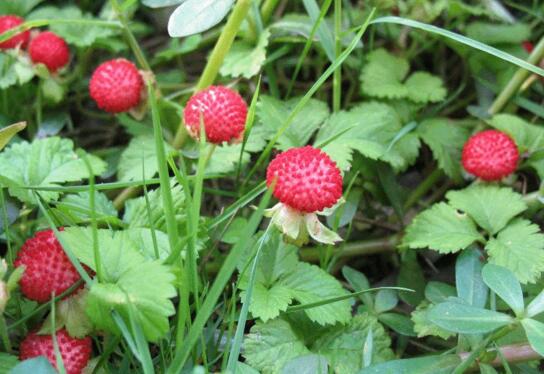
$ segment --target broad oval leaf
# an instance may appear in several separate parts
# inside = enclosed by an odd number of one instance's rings
[[[492,290],[507,303],[514,312],[519,316],[524,310],[524,304],[523,295],[520,283],[519,283],[514,274],[504,267],[492,264],[486,264],[482,271],[482,276],[484,281],[491,290]]]
[[[482,278],[482,264],[479,251],[473,248],[469,248],[462,253],[458,258],[456,264],[456,284],[458,297],[464,300],[470,305],[477,307],[484,307],[487,301],[488,289]]]
[[[533,317],[543,312],[544,312],[544,289],[536,298],[531,301],[527,308],[527,314],[529,317]]]
[[[153,8],[159,8],[166,7],[183,3],[183,2],[187,0],[142,0],[142,3],[147,6]]]
[[[521,322],[525,330],[527,337],[532,348],[538,353],[544,357],[544,324],[532,319],[528,318],[521,321]]]
[[[437,305],[428,312],[428,317],[430,321],[447,330],[464,334],[477,334],[486,333],[508,324],[514,320],[511,316],[493,311],[454,302],[446,302]]]
[[[462,362],[458,355],[453,355],[435,356],[399,360],[395,360],[380,364],[371,366],[360,371],[358,374],[449,374]]]
[[[171,37],[182,37],[187,36],[205,31],[218,24],[227,14],[235,0],[189,0],[182,3],[171,15],[168,24],[168,32]]]

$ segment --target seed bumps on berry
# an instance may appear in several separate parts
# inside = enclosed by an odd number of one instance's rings
[[[8,49],[15,48],[20,45],[24,48],[28,42],[30,36],[30,32],[28,30],[21,33],[15,35],[9,39],[5,41],[0,43],[0,49]],[[0,34],[1,34],[22,24],[24,21],[22,18],[15,15],[5,15],[0,17]]]
[[[199,138],[202,119],[206,136],[208,142],[215,144],[240,140],[243,136],[247,114],[247,105],[242,97],[235,91],[229,88],[222,86],[212,86],[196,94],[188,101],[184,110],[184,123],[192,137]]]
[[[29,52],[31,59],[35,63],[42,63],[47,67],[50,72],[55,72],[68,64],[70,57],[70,52],[68,46],[64,40],[52,32],[47,31],[39,34],[31,40],[29,47]]]
[[[472,136],[465,144],[462,153],[462,162],[463,166],[467,172],[485,181],[492,181],[499,180],[511,174],[516,170],[519,157],[519,153],[516,144],[509,136],[502,132],[495,130],[486,130]]]
[[[112,113],[118,113],[125,112],[139,105],[143,86],[143,80],[136,66],[131,62],[122,58],[103,62],[94,72],[91,78],[89,85],[90,95],[100,109]]]
[[[36,233],[35,236],[26,241],[19,252],[15,262],[16,267],[24,266],[25,270],[20,281],[21,292],[28,298],[40,302],[45,302],[51,299],[52,294],[59,295],[69,288],[80,279],[80,275],[70,261],[52,230],[47,230]]]
[[[70,337],[66,330],[62,329],[56,332],[56,337],[63,364],[66,370],[67,374],[80,374],[87,365],[91,356],[92,346],[92,341],[90,337],[79,339]],[[20,349],[20,359],[24,360],[40,356],[45,356],[56,369],[57,367],[52,335],[38,335],[35,333],[31,333],[21,342]]]

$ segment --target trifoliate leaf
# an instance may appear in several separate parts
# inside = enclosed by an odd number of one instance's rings
[[[311,353],[304,343],[300,334],[290,323],[282,319],[276,319],[265,323],[258,322],[253,326],[244,341],[244,351],[243,355],[249,365],[256,368],[264,374],[271,374],[280,373],[284,365],[292,359],[304,355]]]
[[[408,78],[405,84],[408,91],[407,96],[409,99],[418,103],[426,103],[430,102],[433,103],[442,101],[446,96],[447,92],[441,79],[426,72],[416,72]]]
[[[0,183],[9,187],[10,194],[27,203],[34,203],[35,201],[31,190],[20,188],[26,186],[53,187],[65,182],[73,182],[88,178],[89,173],[85,163],[73,150],[73,142],[68,139],[63,139],[56,137],[39,139],[29,143],[25,141],[14,144],[0,153],[0,163],[2,167],[0,171]],[[88,160],[95,175],[100,175],[106,168],[106,164],[96,156],[86,155]],[[56,200],[59,196],[59,192],[40,191],[40,195],[45,201]]]
[[[322,355],[327,358],[335,373],[340,374],[345,374],[354,373],[363,368],[363,356],[362,354],[366,338],[371,330],[372,333],[373,343],[371,363],[378,363],[390,360],[394,358],[394,352],[390,349],[391,341],[384,329],[374,316],[365,313],[355,316],[346,326],[337,325],[328,329],[315,342],[312,346],[312,351]]]
[[[86,313],[96,327],[116,334],[120,333],[111,315],[111,311],[115,310],[128,321],[129,317],[129,308],[132,308],[147,340],[156,341],[168,331],[169,325],[168,317],[176,312],[170,299],[177,295],[173,285],[175,277],[169,268],[158,261],[150,261],[140,253],[133,241],[128,239],[125,232],[117,232],[101,229],[98,233],[98,248],[101,261],[101,280],[91,285],[86,305]],[[81,262],[97,273],[97,266],[94,255],[91,232],[90,228],[68,228],[59,233]]]
[[[266,59],[266,49],[269,43],[270,33],[269,29],[264,29],[260,36],[256,46],[254,46],[245,41],[235,41],[225,58],[220,70],[221,75],[236,78],[241,76],[249,79],[250,78],[259,73],[263,64]]]
[[[396,111],[389,105],[376,102],[368,102],[360,105],[349,111],[341,111],[330,116],[317,135],[315,143],[317,145],[334,138],[334,140],[322,148],[338,165],[342,169],[350,168],[352,151],[357,151],[369,158],[382,160],[390,164],[397,170],[403,170],[414,161],[417,155],[420,142],[414,134],[406,134],[390,148],[390,146],[402,127]]]
[[[488,242],[485,248],[489,254],[491,263],[502,266],[512,271],[521,283],[532,283],[536,281],[544,270],[544,234],[540,233],[539,227],[527,220],[521,219],[517,219],[509,224],[506,228],[499,232],[496,238],[491,238]]]
[[[287,287],[278,284],[273,285],[269,288],[262,284],[263,283],[256,282],[253,289],[251,303],[249,309],[252,315],[258,317],[265,322],[271,319],[278,317],[280,313],[286,311],[293,298],[291,290]],[[246,293],[242,291],[241,297],[244,301]]]
[[[484,239],[478,232],[474,223],[470,217],[463,213],[460,213],[450,206],[444,203],[438,203],[431,208],[424,211],[417,215],[406,230],[406,234],[403,240],[403,244],[413,249],[422,248],[428,248],[436,250],[442,253],[449,253],[456,252],[467,247],[474,242]]]
[[[367,62],[364,66],[361,75],[361,87],[364,94],[374,97],[381,98],[398,99],[407,97],[408,89],[402,84],[408,73],[409,69],[409,65],[406,59],[394,56],[383,49],[378,49],[367,54]]]
[[[481,227],[491,234],[495,234],[507,225],[512,218],[524,211],[527,207],[520,194],[516,193],[511,188],[501,188],[496,186],[478,185],[458,191],[450,191],[446,196],[453,207],[466,213]]]
[[[139,136],[132,139],[127,147],[121,155],[118,167],[118,177],[120,181],[141,181],[144,179],[151,179],[157,174],[158,170],[157,154],[155,148],[155,141],[153,136]],[[165,141],[165,151],[169,153],[172,149]]]
[[[282,150],[286,150],[293,147],[298,147],[306,145],[313,134],[326,119],[329,115],[329,109],[326,103],[312,98],[298,113],[294,118],[288,128],[278,140],[277,147]],[[294,98],[284,102],[270,96],[260,96],[257,106],[257,117],[261,126],[266,130],[267,138],[273,137],[279,129],[283,126],[285,121],[301,98]]]
[[[147,192],[147,198],[149,202],[149,212],[146,202],[146,197],[142,196],[138,198],[128,200],[125,205],[125,212],[123,217],[123,221],[128,224],[128,228],[134,228],[145,227],[149,228],[153,227],[158,230],[166,232],[166,225],[163,201],[160,188]],[[182,187],[174,181],[171,181],[171,192],[174,206],[173,206],[177,222],[181,223],[185,221],[186,215],[184,211],[185,205],[185,196]]]
[[[438,102],[444,99],[447,93],[445,88],[441,79],[426,72],[415,72],[404,82],[408,74],[409,69],[409,65],[406,59],[392,55],[383,49],[378,49],[368,54],[367,63],[363,67],[360,78],[362,91],[364,95],[385,99],[408,99],[414,102],[419,103]]]
[[[97,39],[108,37],[117,33],[116,29],[97,25],[79,24],[68,24],[51,22],[50,29],[54,32],[66,40],[67,44],[73,44],[81,48],[89,47],[94,44]],[[88,14],[82,13],[80,9],[75,6],[66,6],[59,8],[52,6],[44,6],[34,11],[26,17],[27,20],[48,19],[75,19],[73,20],[83,19],[90,20],[94,18]]]
[[[76,194],[69,194],[56,203],[54,210],[56,218],[60,221],[70,225],[81,223],[90,222],[91,218],[90,199],[90,192],[81,192]],[[112,203],[105,194],[95,191],[95,217],[98,222],[103,222],[111,224],[120,224],[121,222],[117,217],[117,212]]]
[[[234,144],[232,145],[225,145],[216,148],[213,155],[209,161],[205,171],[210,174],[223,174],[231,172],[235,170],[240,160],[240,153],[242,149],[242,144]],[[250,157],[248,152],[244,151],[241,161],[242,161],[242,165],[247,163]]]
[[[531,34],[531,28],[529,25],[518,22],[510,24],[496,24],[478,21],[472,23],[467,26],[466,31],[467,36],[471,38],[487,44],[499,44],[503,43],[516,44],[520,44],[530,38]]]
[[[429,310],[433,305],[426,301],[423,301],[412,313],[412,320],[414,323],[414,330],[419,338],[427,336],[435,336],[439,337],[443,339],[447,339],[454,335],[454,334],[440,327],[432,322],[428,319],[427,314]]]
[[[440,169],[441,169],[451,178],[458,181],[462,180],[461,161],[461,154],[463,146],[470,134],[469,130],[462,127],[451,120],[444,118],[434,118],[423,121],[417,128],[417,133],[421,138],[431,149]]]
[[[521,152],[533,152],[540,149],[544,146],[544,129],[540,126],[530,124],[521,118],[510,114],[498,114],[489,121],[490,125],[497,129],[506,133],[514,140]]]

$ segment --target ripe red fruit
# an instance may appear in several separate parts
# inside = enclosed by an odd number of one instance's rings
[[[267,185],[270,186],[276,178],[277,180],[274,190],[274,195],[281,202],[295,210],[306,213],[318,212],[335,205],[342,196],[342,177],[339,169],[326,153],[311,146],[306,146],[299,148],[293,148],[278,155],[269,165],[267,171]]]
[[[1,43],[0,44],[0,49],[7,49],[14,48],[20,45],[23,47],[25,47],[30,37],[30,33],[28,30],[21,33],[15,35],[9,39]],[[5,15],[0,17],[0,34],[1,34],[20,25],[24,22],[24,19],[15,15]]]
[[[466,171],[485,181],[492,181],[499,180],[511,174],[516,170],[519,154],[516,144],[509,136],[502,132],[495,130],[486,130],[472,136],[465,144],[462,153],[462,164]]]
[[[21,292],[28,298],[40,302],[44,302],[49,301],[53,292],[58,296],[63,292],[69,288],[80,279],[80,275],[70,261],[51,229],[45,231],[37,232],[34,236],[26,241],[19,252],[17,258],[14,263],[16,267],[25,266],[25,270],[20,281]]]
[[[136,66],[131,61],[121,58],[104,62],[94,71],[89,84],[90,95],[97,104],[99,108],[111,113],[119,113],[127,111],[137,106],[141,100],[141,94],[143,86],[143,80]]]
[[[210,86],[210,87],[193,95],[187,103],[184,112],[184,123],[192,137],[199,138],[201,123],[201,114],[203,120],[207,141],[214,144],[220,144],[223,142],[230,142],[234,140],[240,140],[243,136],[247,114],[247,105],[242,97],[235,91],[223,86]]]
[[[64,328],[55,333],[59,349],[67,374],[80,374],[87,365],[91,356],[92,346],[92,341],[90,337],[86,337],[82,339],[72,338]],[[20,359],[24,360],[40,356],[45,356],[53,366],[57,369],[56,359],[52,335],[38,335],[35,333],[31,333],[20,343]]]
[[[34,63],[42,63],[47,67],[50,72],[55,72],[68,64],[70,56],[70,51],[67,44],[63,39],[52,32],[46,31],[47,32],[42,32],[32,39],[29,46],[29,52],[31,59]]]
[[[534,45],[529,41],[526,41],[522,42],[522,44],[523,48],[529,53],[531,53],[533,51],[534,47]]]

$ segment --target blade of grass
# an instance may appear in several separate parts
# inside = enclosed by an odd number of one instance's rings
[[[189,356],[191,351],[202,334],[203,328],[215,309],[215,306],[224,288],[231,277],[237,265],[250,242],[250,238],[257,229],[266,208],[271,198],[272,191],[269,190],[262,199],[257,210],[252,215],[247,225],[243,235],[230,251],[204,301],[201,308],[194,321],[192,326],[183,343],[181,350],[177,352],[166,374],[176,374],[180,372]]]
[[[128,313],[129,311],[129,320],[133,336],[134,336],[136,346],[138,350],[141,364],[145,373],[155,374],[154,367],[149,348],[148,344],[145,338],[141,327],[141,323],[137,319],[137,315],[135,315],[133,308],[134,308],[133,304],[129,304]]]
[[[334,17],[334,25],[335,29],[334,33],[335,41],[335,60],[340,55],[342,46],[341,45],[342,21],[342,0],[335,0]],[[337,69],[336,69],[333,75],[333,112],[339,112],[341,105],[342,76],[342,70],[341,66]]]
[[[326,22],[318,22],[321,15],[326,4],[322,7],[320,12],[316,0],[303,0],[303,4],[311,20],[315,23],[319,23],[317,30],[322,46],[330,62],[334,62],[336,58],[335,47],[335,43],[334,39],[333,34]]]
[[[51,336],[52,338],[54,351],[57,370],[58,370],[60,374],[66,374],[66,371],[61,353],[59,348],[58,341],[56,334],[56,303],[52,302],[51,304]],[[54,300],[55,296],[53,292],[52,297]]]
[[[292,123],[295,117],[300,111],[309,101],[317,91],[333,73],[345,60],[355,48],[357,44],[369,25],[375,13],[375,8],[373,8],[369,15],[353,39],[348,47],[326,70],[312,86],[308,91],[301,99],[293,109],[282,125],[269,142],[266,147],[257,160],[243,183],[244,186],[270,154],[274,146],[281,136],[289,127]]]
[[[229,355],[227,366],[227,371],[234,373],[236,370],[236,366],[240,352],[248,314],[250,305],[252,298],[252,294],[256,278],[257,269],[263,245],[266,241],[272,225],[269,225],[262,237],[258,246],[249,277],[249,279],[245,297],[239,317],[233,343]]]

